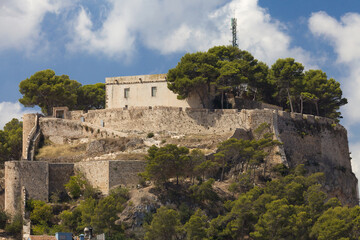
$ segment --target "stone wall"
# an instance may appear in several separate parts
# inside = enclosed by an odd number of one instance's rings
[[[50,164],[49,165],[49,193],[56,193],[60,192],[65,191],[64,184],[65,184],[70,180],[70,176],[74,176],[74,164],[68,163],[52,163]]]
[[[274,134],[274,138],[285,144],[276,150],[279,154],[274,153],[271,157],[273,163],[283,162],[290,166],[295,166],[301,163],[305,164],[311,172],[322,171],[326,173],[326,187],[329,193],[340,198],[343,203],[354,204],[357,200],[357,180],[351,168],[346,129],[334,121],[329,119],[302,114],[265,109],[239,110],[234,109],[224,110],[194,109],[186,108],[160,107],[148,108],[140,108],[95,110],[84,113],[77,112],[73,115],[76,119],[69,120],[40,118],[41,131],[46,136],[60,136],[64,138],[78,137],[76,138],[89,137],[98,138],[120,136],[124,134],[145,134],[150,132],[168,134],[173,134],[207,135],[211,138],[213,134],[231,137],[236,130],[240,129],[251,132],[264,122],[269,124],[271,130]],[[89,173],[88,176],[92,176],[100,182],[96,184],[105,191],[110,188],[112,184],[103,179],[101,174],[105,174],[111,179],[109,169],[101,173]],[[78,121],[82,116],[86,122]],[[104,123],[104,128],[99,124]]]
[[[145,161],[139,161],[133,160],[135,161],[109,161],[109,189],[114,188],[112,187],[120,185],[125,186],[123,185],[128,186],[128,187],[138,185],[139,181],[138,173],[143,172],[146,164]]]
[[[89,182],[92,186],[97,188],[102,192],[107,194],[109,190],[109,161],[92,161],[88,162],[81,162],[75,163],[75,170],[81,172]]]
[[[39,200],[48,201],[49,191],[49,171],[47,162],[18,161],[11,161],[5,163],[5,211],[12,215],[16,214],[21,208],[21,201],[22,187],[25,187],[29,198],[37,199]]]
[[[33,130],[36,125],[36,114],[24,114],[22,118],[23,118],[23,136],[22,153],[22,157],[23,159],[27,159],[27,151],[29,143],[29,136],[30,134]]]
[[[110,189],[118,185],[130,187],[138,184],[139,179],[137,174],[144,171],[145,167],[145,162],[143,161],[131,160],[127,161],[123,160],[114,160],[110,161],[97,161],[81,162],[75,163],[75,170],[81,172],[90,183],[94,187],[98,188],[103,194],[108,194]]]
[[[162,133],[189,134],[200,134],[204,135],[221,134],[232,136],[237,128],[251,132],[264,122],[269,123],[275,138],[285,144],[279,147],[271,157],[273,164],[282,162],[294,167],[298,164],[304,164],[311,172],[322,171],[326,173],[326,188],[331,195],[339,197],[343,203],[355,204],[357,200],[357,180],[351,169],[346,129],[330,119],[303,114],[266,109],[244,109],[240,111],[235,109],[223,110],[216,110],[163,107],[156,107],[152,108],[112,109],[90,111],[82,115],[86,122],[96,125],[104,121],[105,127],[120,132],[131,134],[142,134],[151,132]]]
[[[5,163],[5,211],[12,215],[16,215],[21,208],[21,200],[22,188],[25,187],[29,198],[45,201],[48,201],[52,193],[56,193],[64,190],[64,184],[68,182],[71,176],[78,171],[82,173],[91,184],[105,194],[109,193],[110,188],[118,185],[125,186],[135,186],[138,182],[137,173],[144,171],[145,165],[144,161],[128,160],[130,161],[117,161],[102,161],[80,162],[74,164],[64,163],[52,163],[37,161],[10,161]]]

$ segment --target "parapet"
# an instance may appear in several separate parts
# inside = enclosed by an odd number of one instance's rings
[[[107,85],[112,84],[134,84],[138,83],[157,82],[166,82],[166,78],[167,74],[153,74],[151,75],[143,75],[129,76],[111,77],[107,77],[105,80],[105,81]]]

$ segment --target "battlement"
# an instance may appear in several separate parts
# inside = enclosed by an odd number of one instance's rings
[[[166,78],[167,74],[154,74],[150,75],[143,75],[129,76],[109,77],[105,78],[105,81],[107,85],[112,84],[131,84],[142,83],[161,82],[166,82]]]

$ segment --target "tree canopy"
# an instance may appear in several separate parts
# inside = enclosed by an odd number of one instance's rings
[[[342,97],[342,93],[339,82],[332,78],[328,79],[325,73],[320,70],[312,70],[304,71],[304,66],[292,58],[278,59],[270,68],[264,63],[258,61],[250,53],[231,46],[216,46],[205,52],[188,53],[183,56],[175,68],[170,69],[168,73],[168,88],[178,95],[178,99],[183,99],[193,96],[198,96],[203,107],[208,108],[225,108],[232,107],[228,103],[235,96],[245,99],[261,101],[267,103],[278,105],[289,111],[311,114],[337,119],[341,117],[341,113],[338,111],[341,106],[347,103],[347,99]]]
[[[221,98],[221,104],[223,107],[224,94],[229,93],[240,94],[240,84],[247,84],[254,89],[265,87],[265,84],[258,84],[265,79],[267,74],[267,66],[263,63],[259,63],[249,52],[240,50],[236,47],[228,46],[211,47],[207,52],[188,53],[183,56],[178,64],[175,68],[169,70],[167,79],[169,89],[178,94],[178,99],[183,99],[188,97],[192,94],[198,96],[203,106],[209,108],[213,107],[211,101],[216,95]],[[252,92],[255,98],[256,93]]]
[[[12,119],[12,120],[5,125],[3,130],[0,130],[0,162],[3,163],[4,161],[13,160],[20,160],[22,151],[22,122],[15,118]]]
[[[93,108],[103,108],[105,105],[105,84],[101,83],[90,85],[86,85],[82,86],[79,82],[72,80],[66,75],[57,76],[54,71],[49,69],[37,72],[29,78],[22,81],[19,86],[19,90],[23,97],[18,101],[27,107],[39,106],[44,114],[49,115],[52,113],[52,108],[59,106],[67,106],[71,109],[87,110]]]

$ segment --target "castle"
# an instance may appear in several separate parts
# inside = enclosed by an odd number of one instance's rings
[[[242,137],[242,134],[250,133],[264,122],[268,123],[275,139],[281,141],[284,145],[276,146],[269,158],[273,164],[282,163],[292,167],[303,163],[310,172],[316,172],[320,171],[325,173],[325,189],[331,196],[338,197],[343,204],[358,205],[357,179],[352,171],[348,147],[347,132],[341,125],[330,119],[304,114],[285,112],[267,105],[259,105],[257,109],[202,109],[195,97],[190,100],[178,100],[175,95],[166,88],[166,76],[160,74],[129,77],[106,78],[106,109],[99,110],[81,111],[69,111],[65,108],[54,108],[54,117],[41,117],[35,114],[26,114],[23,118],[23,159],[29,161],[13,161],[5,163],[5,210],[12,214],[22,207],[21,199],[23,187],[28,197],[48,201],[51,194],[63,190],[63,186],[76,171],[81,171],[92,185],[99,188],[105,194],[113,187],[118,185],[133,186],[138,182],[137,173],[143,171],[145,163],[137,159],[121,160],[83,161],[72,163],[53,163],[33,161],[35,150],[41,135],[54,143],[59,144],[86,139],[118,138],[133,135],[145,135],[150,132],[166,135],[180,134],[185,136],[197,134],[209,139],[221,137],[225,139],[232,137]]]

